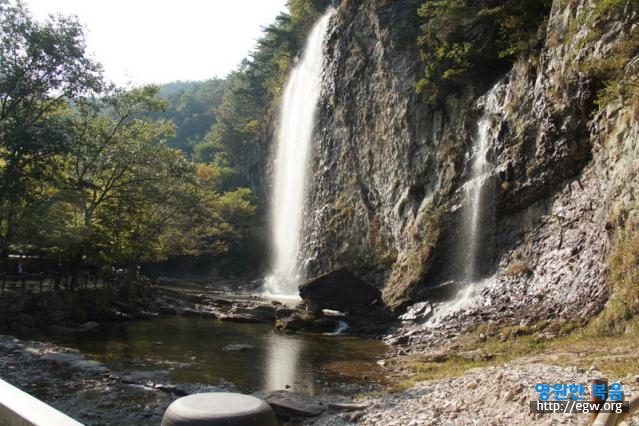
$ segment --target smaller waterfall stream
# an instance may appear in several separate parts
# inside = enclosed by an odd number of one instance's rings
[[[300,269],[298,256],[307,176],[308,159],[314,126],[314,120],[320,89],[323,64],[323,46],[329,20],[334,10],[330,8],[311,29],[301,58],[290,73],[282,100],[277,136],[277,146],[274,170],[273,197],[271,210],[272,220],[272,234],[273,262],[270,276],[266,280],[266,292],[272,295],[297,296],[300,277]]]
[[[480,104],[483,108],[483,113],[477,124],[477,131],[471,156],[471,167],[469,177],[463,187],[465,203],[462,214],[462,255],[458,257],[463,264],[462,288],[454,299],[441,305],[426,324],[430,326],[437,325],[444,317],[469,305],[478,293],[492,282],[491,278],[482,279],[479,262],[481,258],[482,219],[485,215],[486,203],[487,180],[491,175],[490,164],[487,158],[491,140],[495,137],[494,116],[501,112],[500,89],[504,86],[500,82],[480,100]]]
[[[484,102],[484,112],[477,125],[477,133],[473,151],[471,171],[469,179],[464,185],[465,197],[467,205],[463,212],[463,219],[464,237],[466,244],[464,275],[463,280],[470,283],[478,277],[478,253],[481,234],[480,223],[485,206],[485,182],[490,173],[487,157],[493,116],[497,113],[500,107],[498,102],[496,90],[491,90],[486,96]]]

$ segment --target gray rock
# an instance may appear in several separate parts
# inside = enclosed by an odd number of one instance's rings
[[[407,309],[407,312],[400,316],[399,315],[399,319],[403,321],[424,321],[428,319],[433,313],[433,308],[431,302],[427,301],[428,302],[419,302],[413,305]]]
[[[302,298],[313,310],[328,309],[346,312],[351,312],[368,306],[381,298],[381,294],[379,290],[367,284],[346,268],[341,268],[318,277],[309,280],[300,286],[299,294]]]
[[[234,352],[238,352],[250,350],[254,349],[254,346],[253,346],[249,344],[230,344],[223,347],[224,352],[225,351]]]
[[[73,353],[58,352],[56,353],[48,353],[41,356],[40,360],[51,362],[59,364],[69,364],[73,362],[81,361],[84,359],[80,355]]]
[[[302,318],[299,314],[295,313],[285,318],[278,319],[275,325],[276,329],[283,331],[291,331],[308,330],[312,329],[312,319],[308,320]]]
[[[307,417],[314,417],[319,415],[327,409],[327,406],[317,399],[313,397],[283,390],[278,391],[273,391],[262,395],[263,399],[273,408],[278,417],[288,418]]]
[[[74,361],[69,364],[70,367],[75,369],[82,370],[88,373],[97,374],[103,374],[109,372],[108,368],[101,363],[97,361],[89,360],[77,360],[79,361]]]
[[[151,371],[143,371],[132,371],[125,375],[120,379],[123,383],[132,384],[162,383],[166,383],[170,378],[170,372],[161,370]]]

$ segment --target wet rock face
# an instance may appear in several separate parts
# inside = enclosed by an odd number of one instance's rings
[[[307,276],[317,276],[345,265],[366,281],[385,291],[385,299],[392,304],[407,296],[409,287],[424,278],[415,266],[427,263],[436,234],[434,228],[434,199],[451,189],[457,174],[458,157],[464,150],[463,146],[444,149],[455,133],[462,138],[467,134],[464,114],[430,111],[418,102],[412,83],[421,73],[416,44],[418,29],[417,10],[421,0],[393,2],[371,0],[362,2],[345,2],[340,7],[327,37],[327,57],[313,149],[303,249]]]
[[[456,278],[455,250],[460,241],[459,212],[464,203],[462,186],[469,174],[468,156],[483,108],[481,101],[472,106],[433,111],[421,104],[410,84],[422,73],[415,41],[418,29],[416,10],[421,1],[390,2],[369,0],[342,4],[332,23],[327,42],[327,60],[315,139],[303,251],[307,276],[316,276],[344,266],[383,291],[384,303],[396,308],[429,298],[429,288]],[[610,235],[606,229],[611,209],[634,202],[639,185],[631,165],[636,156],[637,123],[628,101],[620,99],[599,112],[594,102],[598,85],[578,70],[578,62],[601,57],[616,42],[620,29],[613,25],[600,41],[587,41],[588,31],[575,16],[590,4],[586,0],[554,4],[546,30],[546,42],[538,56],[517,63],[508,74],[483,83],[487,87],[499,80],[500,111],[491,117],[492,137],[487,154],[493,171],[485,183],[492,191],[482,218],[481,276],[495,276],[494,285],[482,292],[479,306],[492,308],[501,319],[506,311],[518,317],[528,312],[532,318],[588,318],[600,310],[608,296],[604,273]],[[491,318],[489,313],[470,322]]]

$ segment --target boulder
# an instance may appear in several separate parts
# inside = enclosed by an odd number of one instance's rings
[[[309,280],[300,286],[299,292],[301,297],[312,310],[325,309],[329,309],[344,312],[351,312],[367,306],[376,301],[381,299],[381,294],[379,290],[361,280],[346,268],[341,268],[318,277]]]
[[[256,322],[273,323],[276,319],[276,307],[269,304],[267,305],[251,305],[244,307],[237,307],[234,312],[235,313],[241,315],[246,315],[254,318]]]

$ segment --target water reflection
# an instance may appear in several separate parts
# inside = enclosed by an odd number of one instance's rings
[[[379,341],[339,336],[333,337],[303,334],[288,335],[274,332],[271,326],[264,324],[239,324],[202,319],[173,317],[105,325],[80,337],[59,337],[51,339],[59,343],[76,348],[89,357],[104,362],[114,373],[125,374],[131,371],[164,371],[173,383],[199,383],[209,385],[218,385],[230,382],[238,391],[247,392],[283,389],[288,385],[293,390],[313,394],[322,393],[336,383],[367,383],[361,376],[372,377],[370,369],[376,367],[375,359],[386,351],[386,345]],[[222,350],[226,345],[239,343],[252,345],[254,349],[241,352],[230,352]],[[359,371],[365,366],[366,372]]]
[[[266,366],[263,385],[264,390],[273,390],[284,389],[288,387],[295,387],[297,389],[301,378],[295,376],[299,373],[299,369],[300,356],[302,348],[302,343],[298,338],[271,333],[267,339],[267,345],[265,362]]]

